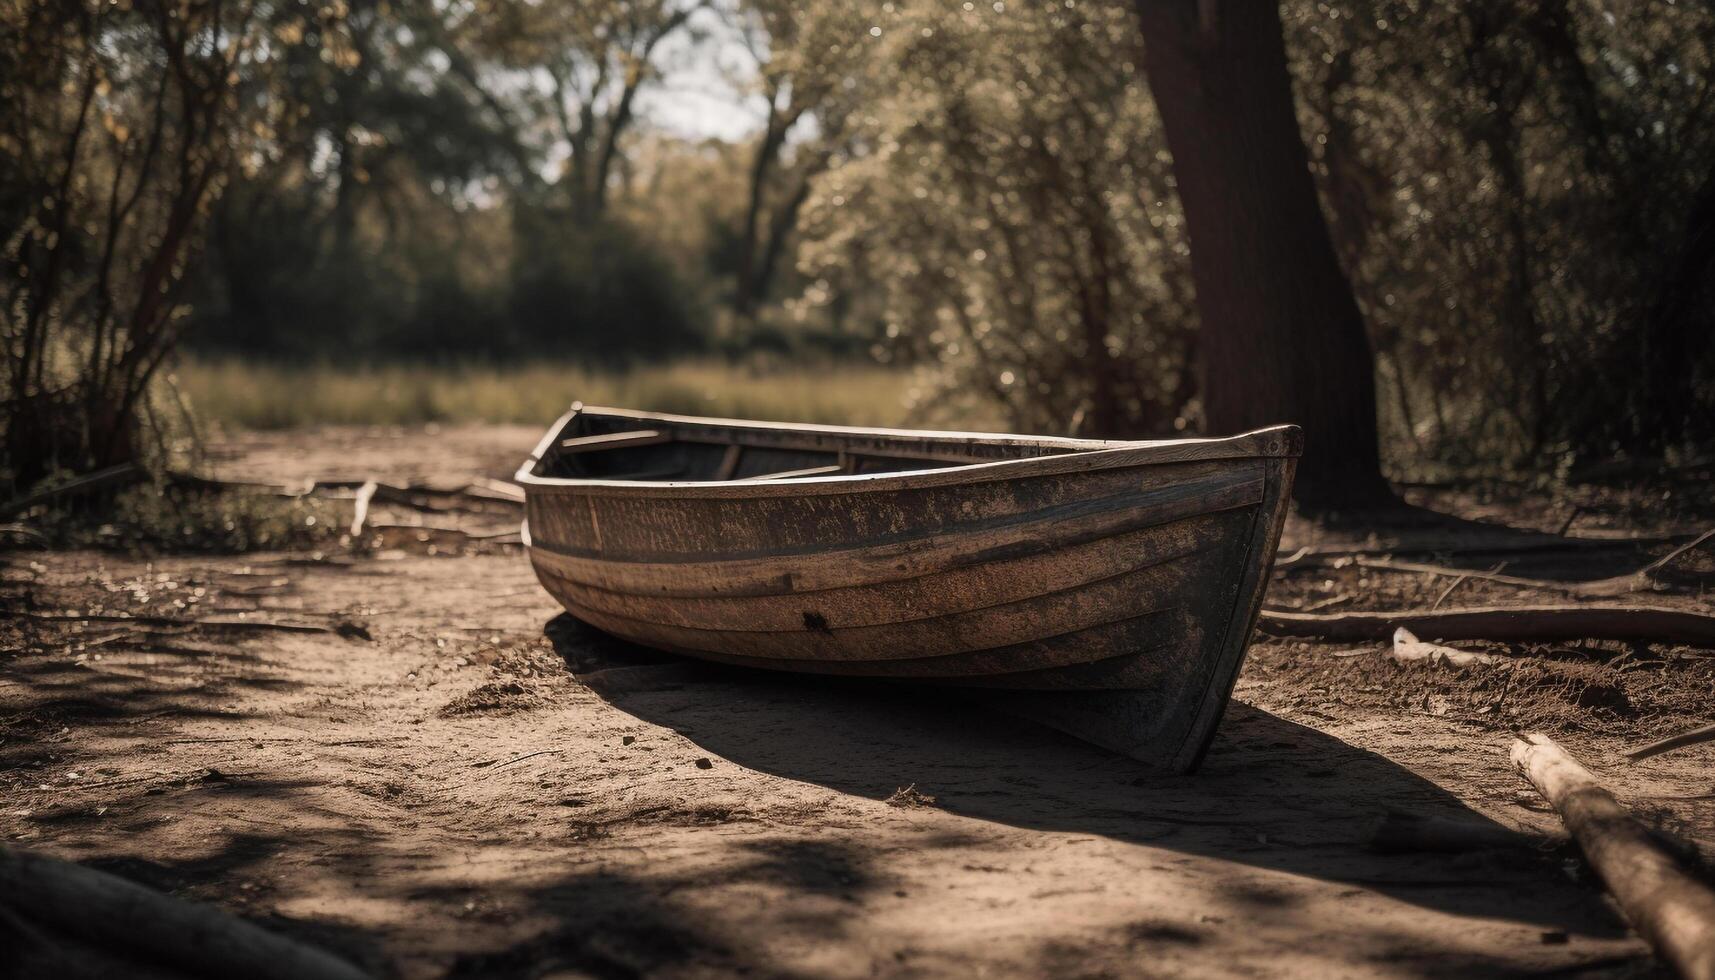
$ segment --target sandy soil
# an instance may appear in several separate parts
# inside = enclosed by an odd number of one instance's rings
[[[1512,728],[1544,726],[1564,740],[1639,810],[1707,846],[1715,842],[1714,745],[1626,766],[1618,749],[1708,716],[1715,698],[1715,661],[1688,650],[1531,651],[1545,666],[1497,697],[1493,676],[1390,664],[1365,647],[1259,641],[1204,771],[1180,778],[981,710],[897,690],[686,665],[621,644],[561,618],[518,552],[447,557],[388,550],[344,563],[279,556],[132,558],[90,552],[0,554],[11,608],[237,616],[363,628],[320,634],[27,621],[12,613],[0,626],[0,831],[8,839],[228,908],[343,953],[381,976],[1195,976],[1656,975],[1658,969],[1566,847],[1462,855],[1376,854],[1359,846],[1369,822],[1386,808],[1488,818],[1510,827],[1553,832],[1558,821],[1505,763]],[[315,476],[419,480],[509,473],[537,434],[531,429],[438,432],[347,431],[238,439],[217,453],[225,476],[274,481]],[[1433,600],[1447,583],[1347,565],[1283,569],[1270,602],[1287,606]],[[1508,511],[1551,527],[1564,513],[1490,501]],[[1482,582],[1464,584],[1448,606],[1493,601]]]

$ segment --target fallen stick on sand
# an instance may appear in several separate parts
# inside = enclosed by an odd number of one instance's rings
[[[1437,644],[1421,641],[1410,631],[1403,627],[1395,629],[1389,656],[1398,662],[1412,662],[1425,661],[1437,664],[1447,664],[1458,667],[1493,664],[1503,662],[1504,658],[1483,652],[1463,651]]]
[[[1545,589],[1576,595],[1599,596],[1614,596],[1660,589],[1669,584],[1663,578],[1675,562],[1715,541],[1715,529],[1711,529],[1666,555],[1632,572],[1602,579],[1581,581],[1565,581],[1501,574],[1498,569],[1486,571],[1452,567],[1393,559],[1355,558],[1354,563],[1362,568],[1456,578],[1456,583],[1468,579],[1476,579],[1525,588]]]
[[[1377,559],[1358,557],[1354,562],[1359,568],[1465,579],[1475,579],[1519,586],[1561,589],[1569,588],[1574,584],[1502,574],[1499,570],[1464,569],[1438,565],[1391,559]]]
[[[1559,812],[1565,825],[1636,931],[1687,980],[1715,980],[1715,893],[1685,869],[1677,856],[1649,829],[1635,819],[1581,764],[1545,735],[1532,734],[1512,743],[1511,762]]]
[[[184,901],[105,873],[0,844],[0,898],[11,915],[44,929],[48,941],[72,939],[114,959],[162,963],[191,976],[241,976],[266,979],[319,978],[323,980],[361,980],[368,975],[334,955],[272,933],[212,906]],[[75,948],[65,950],[68,963],[79,955]]]
[[[217,617],[185,618],[145,615],[54,613],[23,612],[16,615],[32,620],[48,622],[84,622],[147,626],[272,631],[297,633],[332,634],[348,638],[370,639],[367,629],[360,624],[344,621],[329,625],[310,623],[283,622]]]
[[[1711,724],[1662,739],[1627,751],[1623,754],[1633,762],[1649,757],[1693,745],[1715,740],[1715,724]]]
[[[1388,639],[1399,626],[1415,634],[1441,640],[1488,640],[1506,642],[1549,642],[1597,639],[1682,644],[1715,649],[1715,616],[1688,610],[1651,606],[1554,604],[1439,610],[1357,611],[1323,615],[1263,609],[1256,626],[1269,635],[1349,641]]]

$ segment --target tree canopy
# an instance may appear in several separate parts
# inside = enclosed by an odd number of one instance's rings
[[[1029,431],[1139,437],[1231,427],[1216,381],[1241,389],[1262,355],[1223,345],[1207,306],[1230,284],[1286,263],[1194,262],[1193,207],[1158,77],[1172,49],[1147,17],[1119,4],[1010,1],[788,4],[772,0],[460,0],[438,4],[12,0],[0,4],[0,214],[4,214],[6,467],[13,482],[135,454],[143,415],[181,338],[204,351],[287,358],[579,359],[616,363],[706,350],[737,356],[870,356],[932,369],[944,394],[923,398],[921,416],[980,401]],[[1318,210],[1372,356],[1380,455],[1387,471],[1563,469],[1620,454],[1695,455],[1715,441],[1715,114],[1715,10],[1691,3],[1608,7],[1572,0],[1513,0],[1475,5],[1284,1],[1276,21],[1297,132],[1311,171]],[[696,98],[750,122],[738,139],[675,131],[647,107]],[[1280,214],[1270,190],[1212,224],[1243,246]],[[1182,1],[1145,9],[1182,12],[1194,33],[1229,4]]]

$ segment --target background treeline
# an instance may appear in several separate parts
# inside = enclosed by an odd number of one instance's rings
[[[346,362],[559,360],[601,366],[680,357],[860,358],[934,366],[944,388],[982,401],[1019,429],[1114,436],[1197,431],[1204,425],[1199,311],[1171,155],[1145,74],[1145,36],[1129,6],[1088,2],[677,0],[378,2],[0,2],[0,224],[4,225],[5,467],[14,483],[129,457],[148,433],[151,406],[171,402],[157,381],[182,340],[207,355]],[[1329,229],[1373,346],[1383,452],[1390,464],[1562,468],[1611,456],[1695,453],[1715,436],[1715,11],[1708,4],[1509,0],[1478,4],[1285,1],[1280,16],[1299,122]],[[697,64],[759,121],[743,140],[684,139],[655,124],[646,106],[685,97],[666,81]],[[1238,214],[1226,223],[1238,233],[1269,216]],[[1250,362],[1217,366],[1241,378]]]
[[[856,340],[837,316],[785,321],[778,301],[801,290],[792,238],[811,179],[827,169],[868,27],[853,7],[806,10],[775,2],[720,7],[698,2],[488,3],[398,7],[359,2],[336,17],[303,18],[285,29],[291,45],[272,66],[270,96],[301,107],[272,137],[269,157],[210,216],[207,264],[194,281],[192,344],[201,351],[310,359],[569,359],[614,365],[702,353],[736,355],[758,350],[868,355],[868,339]],[[764,119],[762,131],[748,142],[676,138],[640,116],[639,98],[661,88],[666,72],[689,62]]]

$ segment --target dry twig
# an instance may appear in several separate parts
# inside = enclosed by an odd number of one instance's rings
[[[0,892],[15,914],[63,936],[73,937],[120,961],[158,962],[192,975],[256,977],[262,980],[323,977],[327,980],[362,980],[366,974],[332,954],[282,937],[213,907],[177,899],[109,874],[11,847],[0,847]]]
[[[1693,745],[1715,740],[1715,723],[1672,736],[1626,751],[1624,755],[1630,760],[1635,762],[1649,757]]]

